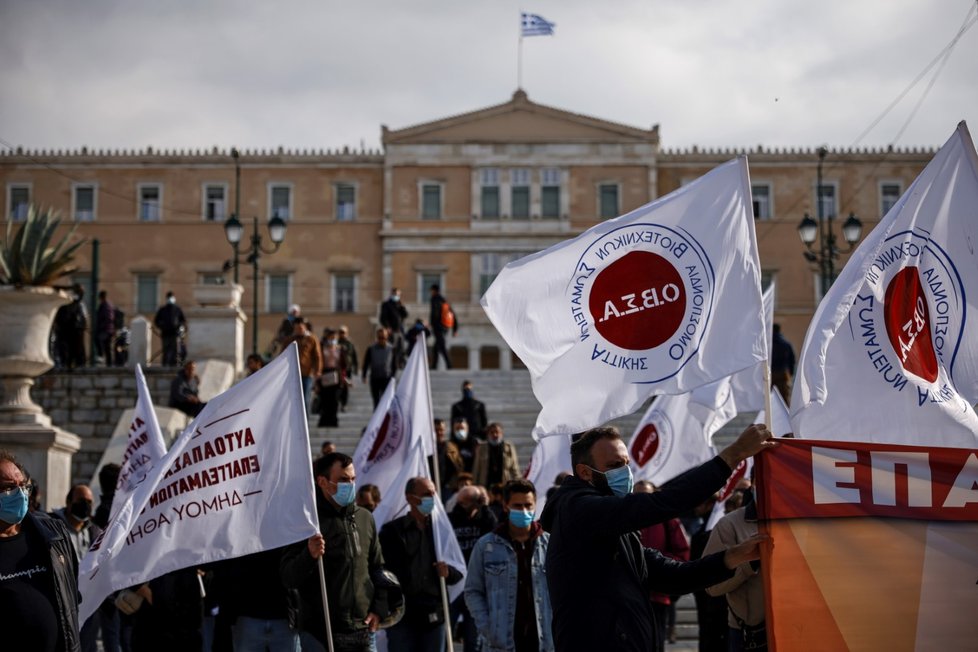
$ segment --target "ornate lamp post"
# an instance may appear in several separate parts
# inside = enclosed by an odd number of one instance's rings
[[[800,238],[807,248],[804,254],[805,259],[816,264],[820,272],[821,293],[823,297],[835,279],[835,261],[841,253],[851,252],[861,236],[862,223],[852,212],[843,224],[842,229],[843,237],[849,247],[845,250],[839,250],[836,246],[836,238],[833,227],[834,214],[826,215],[823,199],[822,171],[824,160],[828,152],[825,146],[818,148],[817,182],[816,191],[817,213],[817,222],[806,213],[797,228]],[[817,240],[817,246],[813,248]]]
[[[259,260],[262,254],[271,255],[278,250],[285,237],[287,226],[282,218],[275,216],[268,223],[269,237],[274,246],[270,249],[265,249],[262,245],[262,238],[258,228],[258,217],[253,217],[253,231],[249,247],[245,252],[247,262],[251,263],[253,268],[253,298],[252,321],[252,353],[258,354],[258,295],[259,273]],[[224,224],[224,229],[227,240],[232,246],[235,255],[234,264],[236,270],[237,268],[240,242],[244,233],[244,228],[236,215],[232,215]]]

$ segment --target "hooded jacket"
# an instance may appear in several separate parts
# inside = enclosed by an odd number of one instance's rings
[[[604,493],[576,476],[569,477],[546,504],[541,520],[544,529],[551,533],[546,562],[547,579],[553,608],[554,647],[560,652],[596,650],[647,651],[656,649],[657,637],[649,595],[651,591],[673,594],[690,592],[725,580],[734,574],[724,565],[723,552],[692,562],[678,562],[642,545],[637,531],[675,516],[700,504],[721,487],[732,470],[718,457],[677,478],[660,492],[619,497]]]

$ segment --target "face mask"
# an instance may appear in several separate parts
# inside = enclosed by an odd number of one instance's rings
[[[337,490],[333,497],[333,499],[339,506],[344,507],[353,503],[355,499],[355,482],[339,482],[337,485]]]
[[[395,302],[399,302],[399,298],[400,299],[399,295],[391,295],[391,300]]]
[[[464,391],[463,389],[463,398],[468,399],[474,398],[473,397],[473,390],[469,389],[465,389]]]
[[[170,304],[175,304],[176,302],[176,301],[175,297],[169,297],[166,301]]]
[[[535,515],[533,511],[513,510],[509,510],[509,522],[515,527],[519,529],[527,529],[532,523]]]
[[[488,439],[488,443],[492,446],[497,447],[501,445],[503,440],[501,438],[499,439]]]
[[[623,466],[603,473],[592,468],[592,471],[597,475],[593,477],[592,484],[598,489],[604,493],[609,491],[618,497],[622,497],[631,493],[633,488],[633,478],[631,470],[629,466]]]
[[[463,441],[467,439],[468,433],[466,430],[457,429],[453,432],[456,438]]]
[[[334,346],[338,344],[338,340],[336,339],[331,339],[327,342],[330,346]]]
[[[11,525],[20,523],[28,512],[28,493],[22,489],[18,489],[9,495],[0,498],[0,520]]]
[[[420,504],[417,506],[420,513],[426,516],[430,515],[433,512],[435,504],[433,496],[426,496],[420,498]]]
[[[72,516],[81,521],[86,521],[92,516],[92,504],[85,500],[77,501],[71,504],[69,510]]]

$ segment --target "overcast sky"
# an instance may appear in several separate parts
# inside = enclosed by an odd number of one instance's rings
[[[968,17],[975,17],[975,0],[607,0],[279,0],[259,3],[242,0],[0,0],[0,140],[29,147],[295,147],[380,146],[380,125],[399,128],[508,101],[516,87],[519,8],[556,22],[556,35],[524,39],[523,87],[535,102],[643,128],[659,123],[664,148],[699,146],[849,146],[946,46]],[[910,125],[897,141],[896,137],[937,67],[859,144],[940,146],[963,118],[978,132],[978,29],[976,25],[961,38]]]

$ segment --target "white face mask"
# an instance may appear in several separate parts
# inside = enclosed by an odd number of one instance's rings
[[[456,438],[463,441],[467,439],[468,434],[467,430],[461,429],[456,429],[454,432]]]
[[[170,304],[175,304],[176,302],[176,301],[175,297],[172,297],[172,296],[168,298],[167,301]]]

